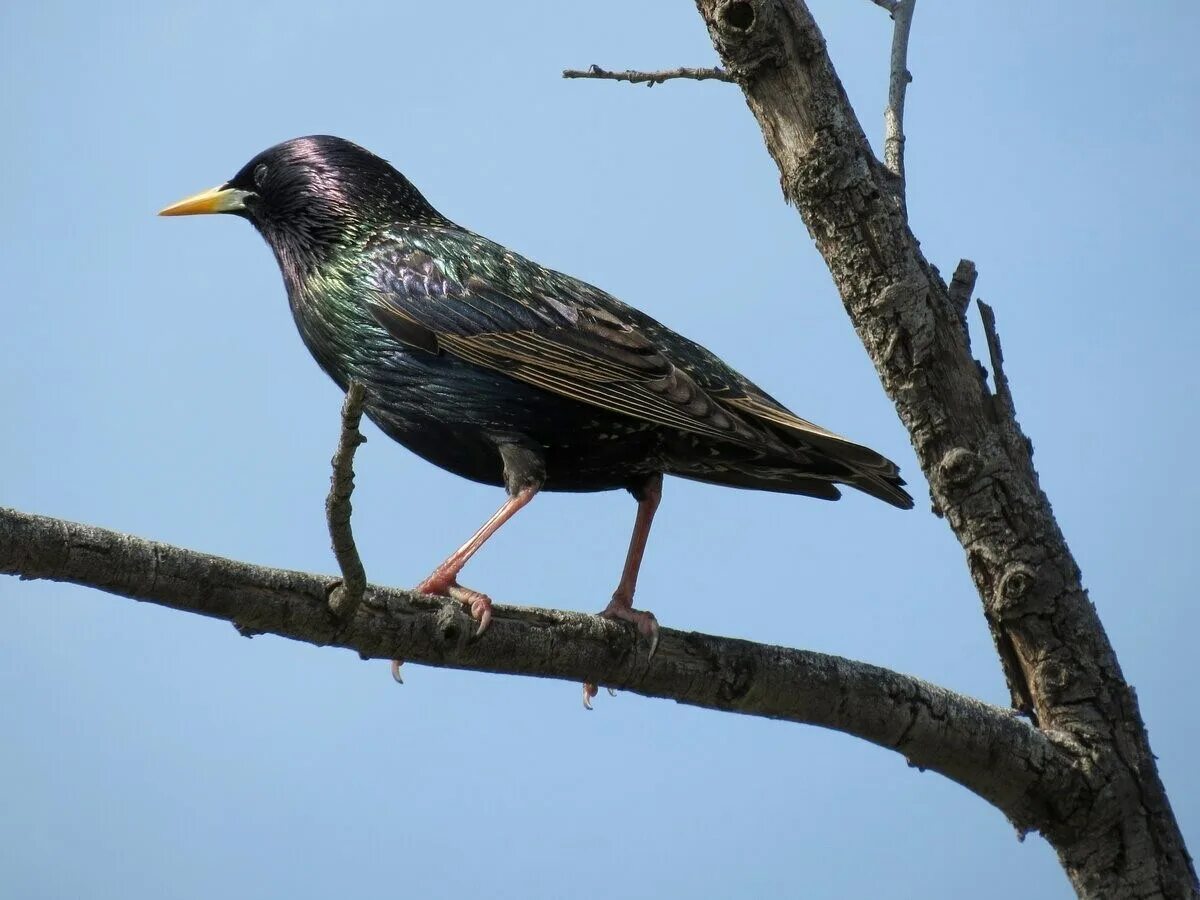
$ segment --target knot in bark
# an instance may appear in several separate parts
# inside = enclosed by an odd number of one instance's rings
[[[455,649],[463,649],[471,633],[469,616],[464,617],[462,607],[457,603],[448,599],[441,607],[436,618],[436,632],[446,644]]]
[[[822,128],[815,131],[801,153],[796,155],[782,170],[781,185],[786,199],[799,209],[819,204],[832,195],[844,193],[855,178],[854,170],[855,156],[848,148],[841,144],[829,129]],[[809,231],[816,236],[834,228],[834,224],[825,219],[822,223],[808,222]]]
[[[1007,567],[1000,577],[993,601],[996,611],[1001,615],[1011,615],[1024,605],[1025,600],[1033,589],[1037,580],[1037,573],[1029,566],[1023,563],[1016,563]]]
[[[778,11],[774,4],[761,0],[705,0],[701,7],[707,26],[726,68],[740,84],[752,79],[759,70],[768,64],[772,67],[778,66],[782,60],[781,39]]]
[[[977,453],[965,447],[954,447],[944,455],[938,466],[939,473],[948,488],[961,490],[973,482],[982,469],[982,463]]]

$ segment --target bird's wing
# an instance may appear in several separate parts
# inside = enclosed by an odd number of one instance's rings
[[[728,365],[706,348],[674,332],[639,311],[625,307],[625,315],[631,318],[657,343],[667,343],[671,346],[676,363],[693,377],[702,389],[725,408],[757,427],[768,426],[787,436],[787,443],[816,448],[849,462],[895,475],[895,466],[875,452],[797,415]]]
[[[740,413],[716,400],[643,328],[628,307],[578,281],[539,268],[522,284],[508,284],[474,274],[454,279],[430,253],[410,247],[389,252],[379,262],[377,284],[366,300],[377,321],[398,341],[429,352],[445,352],[487,369],[495,370],[548,391],[621,414],[681,430],[740,443],[770,445],[778,441],[766,430],[751,426]]]

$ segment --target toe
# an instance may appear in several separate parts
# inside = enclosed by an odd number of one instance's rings
[[[659,628],[657,620],[653,613],[646,611],[634,609],[614,599],[599,616],[620,621],[627,621],[634,624],[641,635],[649,639],[649,657],[653,658],[659,643]]]
[[[472,615],[479,623],[476,633],[476,637],[482,635],[490,625],[492,618],[492,606],[489,600],[485,606],[481,604],[479,610],[474,603],[472,606]]]
[[[475,635],[480,636],[486,631],[492,621],[493,611],[493,605],[491,599],[481,592],[466,588],[455,583],[448,586],[446,592],[448,596],[467,606],[473,619],[479,622]]]

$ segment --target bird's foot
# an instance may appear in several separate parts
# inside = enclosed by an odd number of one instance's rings
[[[478,591],[457,584],[456,576],[443,571],[437,570],[417,586],[414,590],[420,593],[449,597],[458,601],[468,608],[473,619],[480,623],[474,636],[478,637],[484,633],[490,624],[492,617],[493,604],[488,596]]]
[[[619,593],[599,615],[609,619],[632,622],[637,628],[640,634],[648,638],[650,644],[648,658],[652,658],[656,651],[659,639],[659,627],[656,618],[652,612],[632,609],[631,598],[623,598]],[[586,681],[583,685],[583,706],[590,711],[592,707],[591,701],[598,693],[597,685]],[[608,687],[609,696],[615,696],[616,692]]]
[[[631,605],[631,599],[627,600],[615,596],[605,609],[598,615],[608,619],[631,622],[636,626],[640,634],[649,639],[649,649],[648,658],[653,658],[659,642],[659,627],[656,618],[652,612],[633,609]]]
[[[439,596],[446,596],[456,600],[468,607],[472,618],[480,623],[474,637],[481,636],[491,623],[493,606],[491,599],[481,592],[459,585],[455,576],[437,570],[413,589],[417,592]],[[393,679],[398,683],[403,684],[400,669],[404,660],[392,660],[391,671]]]
[[[583,705],[585,709],[592,710],[591,700],[598,694],[598,687],[594,683],[586,682],[583,685]],[[616,692],[611,688],[606,688],[610,696],[616,696]]]

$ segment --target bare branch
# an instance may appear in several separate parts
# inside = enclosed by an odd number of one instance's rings
[[[894,23],[893,38],[891,50],[888,100],[885,117],[884,162],[886,167],[897,180],[900,195],[903,199],[905,190],[904,149],[905,141],[903,122],[906,88],[913,78],[907,67],[907,56],[910,30],[916,0],[896,0],[891,10]]]
[[[1043,828],[1080,896],[1195,896],[1197,876],[1159,776],[1136,699],[1081,581],[1081,573],[1040,486],[1020,427],[981,386],[962,320],[942,279],[925,258],[903,210],[877,200],[894,191],[901,156],[892,172],[878,164],[828,55],[825,41],[804,0],[695,0],[724,67],[734,72],[781,176],[785,197],[798,209],[835,282],[847,312],[911,438],[934,503],[961,542],[1016,703],[1031,708],[1042,728],[1075,741],[1090,783],[1080,794],[1060,793]],[[902,149],[901,107],[895,107],[895,151]],[[903,39],[894,43],[895,72],[903,73]]]
[[[350,382],[341,412],[341,431],[338,445],[331,462],[332,468],[330,489],[326,501],[326,515],[333,551],[343,578],[329,593],[329,606],[337,616],[344,619],[352,615],[360,602],[366,586],[365,570],[355,544],[351,524],[351,497],[354,487],[353,459],[357,447],[367,441],[359,430],[365,389],[360,383]]]
[[[650,87],[672,79],[713,80],[733,83],[734,79],[730,73],[720,67],[706,68],[679,67],[675,69],[656,71],[641,71],[631,70],[619,71],[605,70],[593,64],[586,70],[566,69],[562,74],[565,79],[599,79],[621,81],[633,83],[645,83]]]
[[[318,645],[354,649],[365,659],[404,659],[436,666],[583,681],[696,706],[823,726],[854,735],[903,754],[913,766],[941,772],[993,803],[1022,828],[1034,827],[1045,815],[1040,805],[1050,786],[1074,780],[1067,752],[1013,713],[883,668],[822,654],[663,628],[654,659],[647,659],[631,629],[595,615],[496,605],[490,630],[476,641],[471,618],[456,601],[370,585],[352,618],[333,616],[325,599],[332,578],[238,562],[98,528],[0,508],[0,573],[79,584],[123,596],[230,621],[245,635],[269,633]]]
[[[965,321],[966,314],[977,279],[977,270],[973,261],[966,259],[961,259],[956,268],[949,286],[949,298],[962,319]]]
[[[995,313],[991,306],[982,300],[977,300],[988,349],[996,397],[1001,405],[1001,413],[1010,416],[1015,413],[1010,386],[1004,370],[1003,354],[996,326]]]
[[[871,0],[874,4],[894,14],[901,1],[899,0]]]

